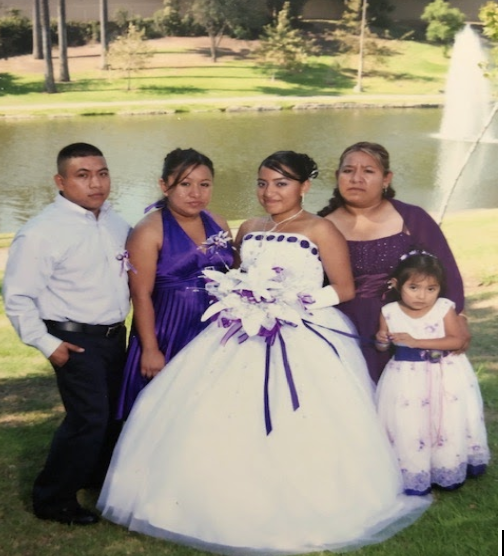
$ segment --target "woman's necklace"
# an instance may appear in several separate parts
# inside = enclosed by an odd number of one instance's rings
[[[289,217],[279,222],[275,222],[270,214],[269,218],[266,223],[267,225],[270,221],[271,222],[273,223],[273,227],[269,230],[267,230],[269,232],[273,232],[277,230],[280,226],[294,219],[300,215],[305,210],[301,207],[300,211]],[[265,226],[264,232],[265,231],[266,231],[266,225]]]

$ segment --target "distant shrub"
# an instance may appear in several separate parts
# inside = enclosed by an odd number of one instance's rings
[[[5,16],[0,17],[0,57],[6,58],[22,54],[26,54],[32,51],[33,38],[32,37],[32,27],[30,19],[22,14],[21,10],[15,9],[10,9]]]

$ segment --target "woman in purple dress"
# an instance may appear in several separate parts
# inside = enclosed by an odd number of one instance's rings
[[[224,271],[234,263],[229,226],[224,219],[205,210],[211,199],[214,173],[213,164],[209,158],[193,149],[176,149],[166,156],[159,184],[165,198],[154,205],[158,210],[149,214],[136,225],[127,242],[130,266],[129,275],[133,311],[133,324],[129,342],[127,359],[117,417],[125,420],[140,390],[165,366],[167,362],[208,325],[200,320],[209,303],[202,276],[203,268],[213,268]]]
[[[337,184],[329,204],[318,213],[333,222],[348,242],[356,289],[356,298],[338,306],[355,324],[359,335],[363,338],[361,346],[368,365],[368,369],[372,379],[377,382],[392,353],[377,351],[374,345],[374,335],[378,329],[381,307],[387,302],[388,282],[390,274],[397,264],[401,255],[413,249],[423,249],[437,256],[445,265],[447,277],[446,297],[454,301],[465,336],[464,351],[468,347],[470,336],[465,316],[462,312],[464,307],[464,295],[462,279],[451,250],[438,224],[422,208],[394,200],[395,192],[391,184],[393,175],[390,169],[389,152],[382,146],[376,143],[360,142],[349,147],[342,153],[336,173]]]

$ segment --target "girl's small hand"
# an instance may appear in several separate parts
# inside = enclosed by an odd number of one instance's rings
[[[413,348],[416,347],[416,339],[411,336],[410,334],[406,333],[395,333],[390,335],[390,339],[395,345],[411,347]]]
[[[390,342],[388,334],[386,330],[379,330],[375,336],[376,341],[375,344],[376,348],[380,351],[386,351],[390,346]]]

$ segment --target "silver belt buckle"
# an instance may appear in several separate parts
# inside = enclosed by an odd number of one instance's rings
[[[108,338],[111,333],[121,326],[121,324],[115,324],[117,325],[110,326],[108,327],[106,332],[105,337]]]

